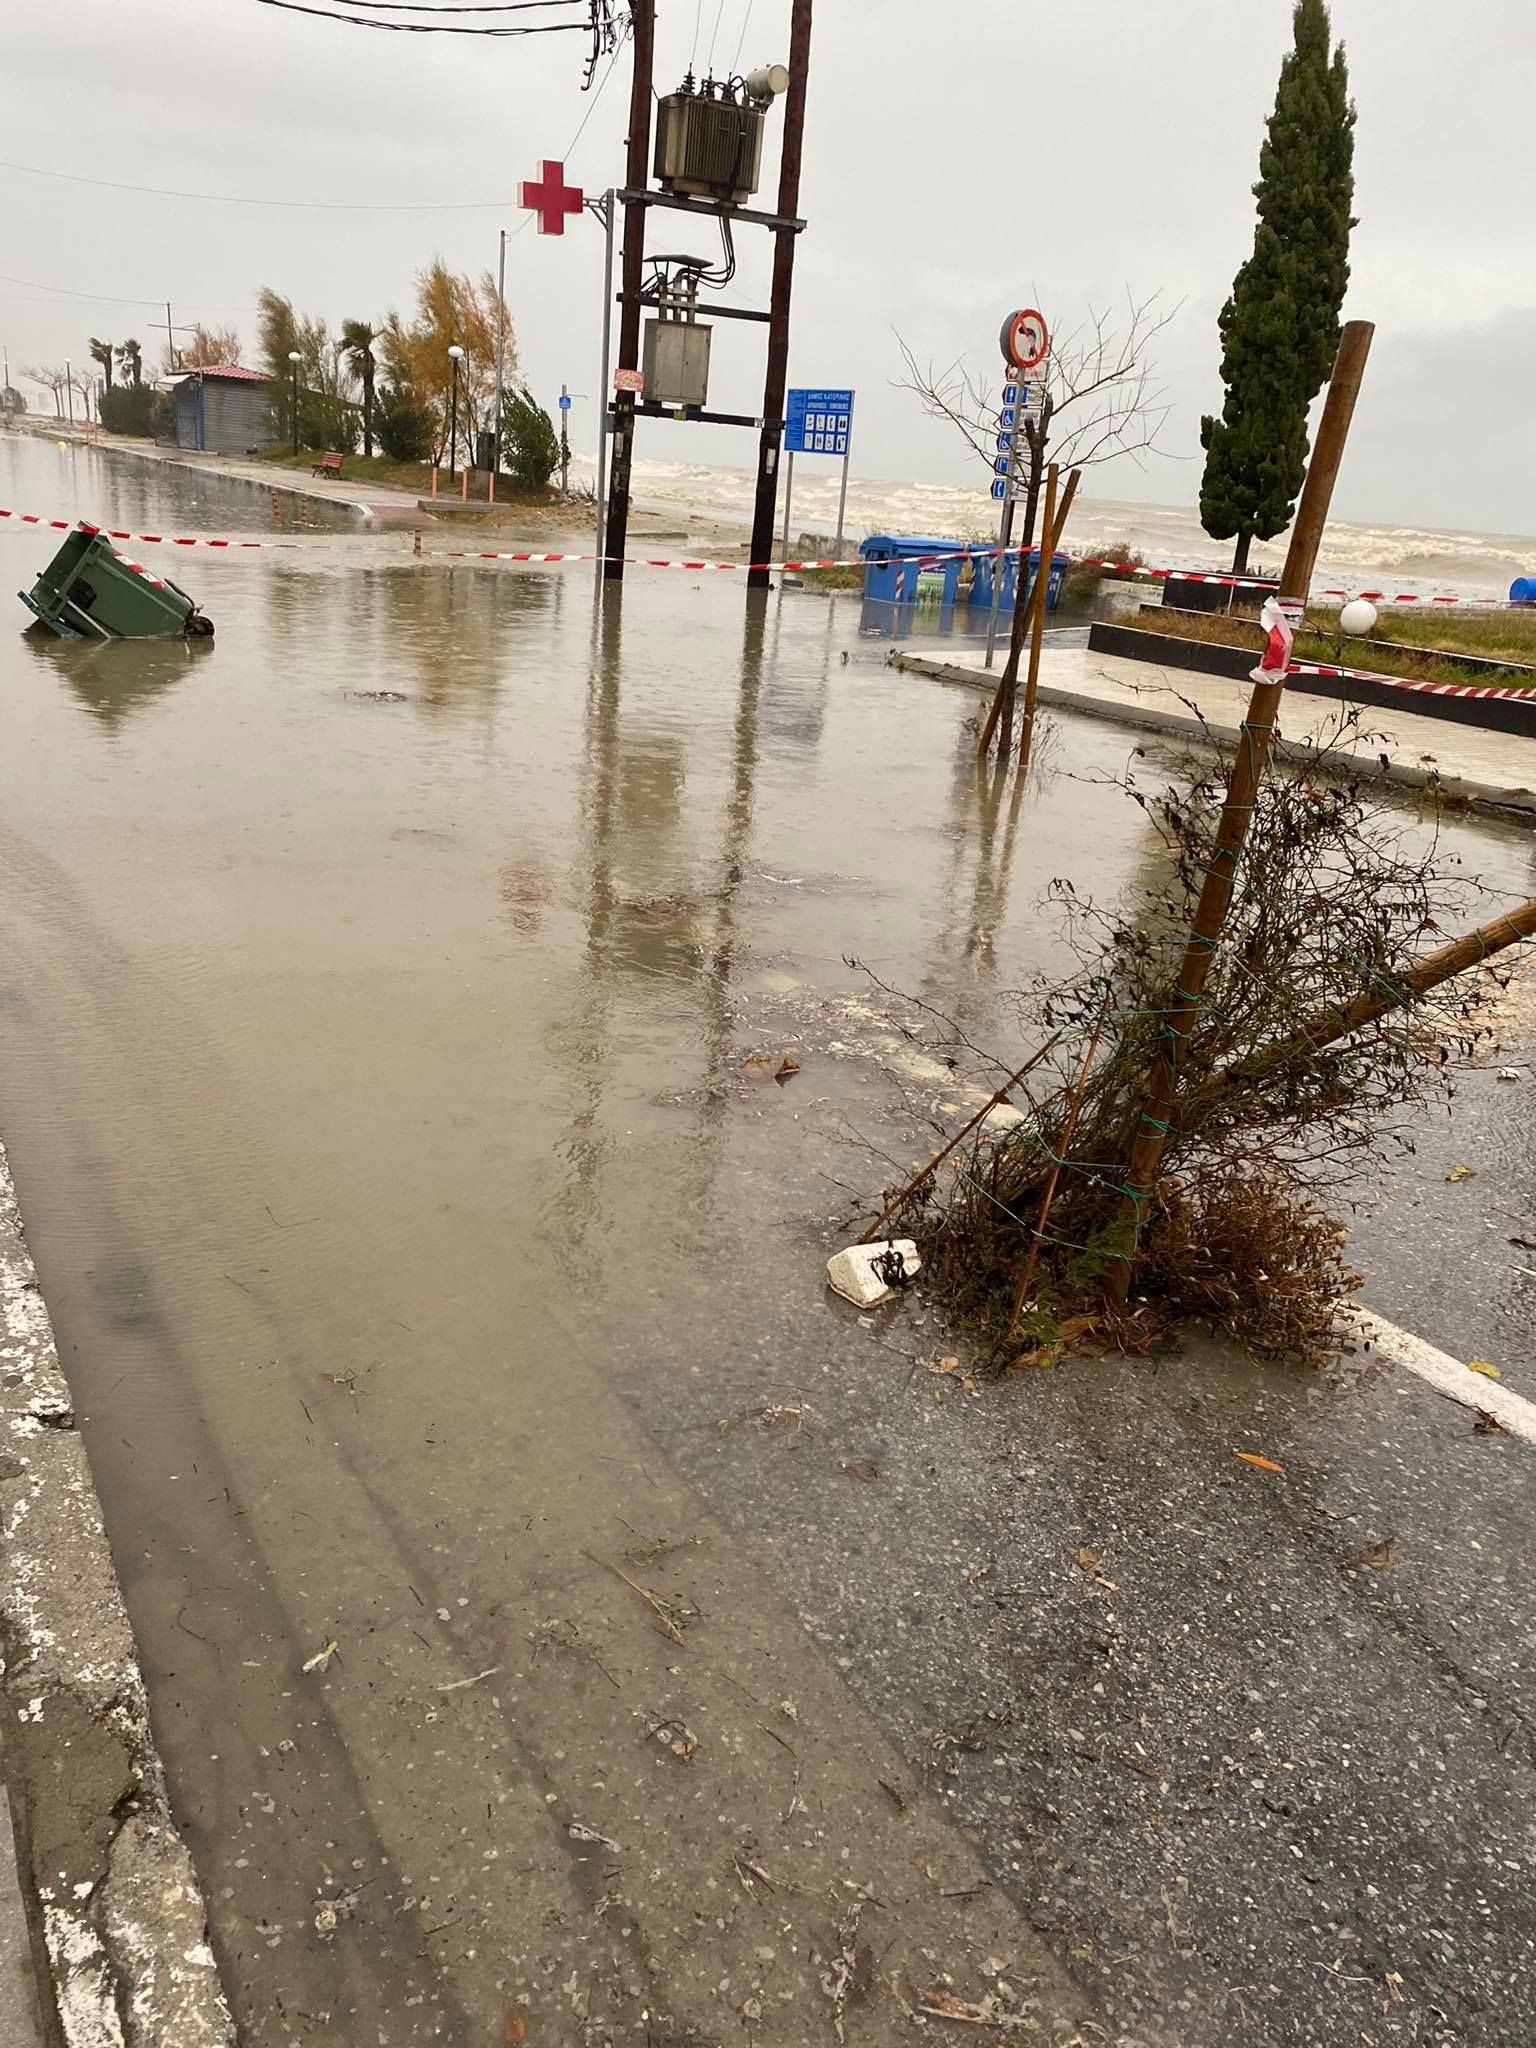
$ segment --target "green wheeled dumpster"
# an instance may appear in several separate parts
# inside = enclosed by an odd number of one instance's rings
[[[62,637],[84,639],[199,637],[213,633],[212,622],[200,611],[195,601],[168,578],[159,577],[124,558],[100,530],[82,523],[68,538],[30,591],[18,594],[40,622]]]

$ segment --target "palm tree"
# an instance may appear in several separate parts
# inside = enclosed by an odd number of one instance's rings
[[[117,354],[120,366],[130,378],[133,385],[137,387],[142,384],[142,345],[137,339],[130,338],[118,347]]]
[[[88,345],[88,350],[90,357],[100,365],[104,373],[106,387],[111,390],[113,382],[114,344],[109,340],[91,338]]]
[[[343,322],[339,346],[345,354],[350,370],[359,378],[362,388],[362,415],[365,458],[373,455],[373,418],[375,359],[371,349],[378,332],[369,322],[357,320]]]

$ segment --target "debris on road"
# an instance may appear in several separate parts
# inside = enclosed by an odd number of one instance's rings
[[[327,1668],[330,1658],[339,1650],[339,1643],[333,1638],[320,1651],[303,1663],[301,1669],[303,1673],[307,1674],[317,1669]]]
[[[1242,1451],[1233,1451],[1235,1457],[1259,1469],[1283,1476],[1285,1468],[1281,1464],[1259,1455]]]
[[[1352,1568],[1367,1567],[1378,1570],[1388,1569],[1396,1563],[1398,1548],[1395,1537],[1388,1537],[1367,1544],[1350,1562]]]
[[[1484,1359],[1476,1358],[1467,1361],[1467,1370],[1493,1380],[1501,1380],[1502,1373],[1499,1367]]]
[[[1511,1066],[1505,1066],[1497,1072],[1497,1081],[1511,1083],[1518,1082],[1521,1078],[1518,1068]]]
[[[501,1665],[487,1669],[473,1676],[438,1685],[435,1689],[441,1695],[476,1685],[486,1679],[499,1674]]]
[[[571,1839],[603,1846],[617,1853],[622,1853],[622,1845],[611,1838],[573,1819],[567,1826],[567,1834]]]
[[[834,1291],[863,1309],[889,1300],[896,1288],[908,1285],[920,1270],[922,1264],[915,1241],[904,1237],[848,1246],[827,1260],[827,1281]]]
[[[845,1461],[840,1461],[839,1470],[845,1475],[866,1483],[871,1483],[879,1479],[879,1471],[877,1466],[867,1461]]]
[[[1447,1183],[1455,1184],[1473,1176],[1475,1171],[1469,1164],[1457,1164],[1444,1176]]]

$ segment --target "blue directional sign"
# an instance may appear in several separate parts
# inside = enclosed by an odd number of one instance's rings
[[[997,476],[991,484],[991,496],[995,499],[1002,499],[1006,494],[1007,485],[1005,479]]]
[[[559,399],[559,409],[563,411],[571,409],[572,401],[570,395],[563,392]]]
[[[819,453],[844,457],[848,452],[854,396],[852,389],[795,389],[788,392],[786,401],[784,449],[790,453]]]

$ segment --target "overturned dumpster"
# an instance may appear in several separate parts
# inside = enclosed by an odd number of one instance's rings
[[[83,523],[72,532],[29,592],[18,593],[39,621],[61,637],[83,639],[202,637],[213,633],[213,623],[200,611],[194,599],[169,579],[156,576],[124,558],[100,530]]]

